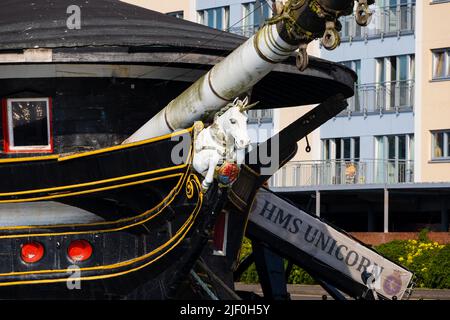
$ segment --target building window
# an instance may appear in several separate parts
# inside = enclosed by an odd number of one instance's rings
[[[320,179],[322,183],[331,184],[353,184],[358,182],[360,177],[360,168],[359,164],[360,158],[360,137],[349,137],[346,138],[322,139],[322,146],[323,162],[320,167],[321,175]]]
[[[339,62],[343,65],[351,69],[356,73],[358,78],[356,82],[360,83],[361,67],[361,60],[353,60],[351,61],[345,61]]]
[[[184,17],[184,12],[182,11],[178,11],[174,12],[170,12],[166,14],[169,16],[176,17],[176,18],[183,19]]]
[[[450,159],[450,130],[446,130],[448,131],[442,131],[432,132],[432,159]]]
[[[253,2],[245,3],[242,6],[242,31],[243,35],[249,37],[255,33],[260,27],[264,25],[265,21],[272,16],[272,10],[268,1],[264,0],[261,0]]]
[[[361,60],[354,60],[350,61],[345,61],[339,62],[343,65],[351,69],[356,73],[357,77],[357,81],[355,84],[354,92],[354,96],[348,99],[347,100],[348,104],[347,111],[356,112],[360,112],[361,110],[360,92],[359,88],[361,71]]]
[[[379,58],[376,59],[376,83],[370,91],[371,97],[375,106],[374,110],[392,110],[409,109],[413,108],[414,102],[414,93],[415,59],[414,55],[402,55],[398,56],[395,56]]]
[[[450,49],[440,49],[438,50],[433,50],[433,79],[450,79]]]
[[[323,153],[323,160],[337,160],[354,161],[358,161],[360,157],[360,137],[353,137],[351,138],[322,139]]]
[[[256,110],[249,110],[248,113],[248,123],[259,123],[257,124],[266,123],[271,123],[273,119],[273,110],[271,109],[262,109],[258,110],[254,109]]]
[[[413,181],[414,145],[414,137],[411,133],[407,135],[399,135],[379,136],[375,137],[376,144],[376,148],[375,152],[376,156],[375,163],[375,181],[378,183],[392,183],[409,182]]]
[[[242,13],[242,34],[245,36],[250,37],[255,32],[254,13],[253,15],[254,9],[254,3],[252,2],[250,3],[246,3],[242,5],[243,10]]]
[[[4,144],[4,152],[10,152],[37,153],[53,151],[53,144],[51,130],[51,98],[10,98],[8,99],[3,99],[3,122]]]
[[[198,11],[198,22],[209,27],[221,30],[228,30],[230,26],[229,25],[229,7],[227,6],[225,7],[220,7],[203,10]]]

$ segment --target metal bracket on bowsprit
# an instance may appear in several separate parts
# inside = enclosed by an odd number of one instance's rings
[[[248,212],[254,197],[259,188],[280,168],[290,160],[297,152],[297,142],[345,109],[348,105],[343,94],[338,94],[329,98],[282,130],[278,133],[263,143],[260,144],[250,152],[246,154],[245,165],[241,165],[241,170],[238,178],[233,184],[228,195],[229,200],[242,212]],[[267,163],[267,157],[261,157],[260,154],[269,155],[269,163]]]

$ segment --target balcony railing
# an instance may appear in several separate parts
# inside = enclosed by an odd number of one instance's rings
[[[366,84],[355,85],[355,92],[354,96],[348,99],[348,109],[342,113],[345,114],[350,114],[355,112],[366,113],[373,112],[382,113],[385,111],[393,111],[397,112],[404,111],[412,111],[414,108],[414,80],[406,80],[404,81],[394,81]]]
[[[242,25],[244,26],[232,27],[228,30],[231,33],[237,34],[249,38],[259,30],[261,26],[259,25]]]
[[[371,23],[366,27],[359,26],[355,21],[354,16],[346,16],[341,18],[340,21],[342,25],[341,36],[341,41],[348,41],[366,39],[370,38],[397,35],[397,36],[403,33],[413,32],[415,28],[415,11],[416,7],[415,3],[395,6],[380,7],[373,6],[370,8],[374,11]]]
[[[290,162],[278,171],[273,177],[270,182],[271,186],[278,187],[313,186],[324,185],[350,185],[373,184],[408,183],[414,182],[414,162],[410,160],[383,160],[370,160],[351,161],[339,160],[307,161]]]

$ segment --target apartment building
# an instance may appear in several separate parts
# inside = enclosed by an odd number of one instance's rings
[[[296,185],[320,184],[377,183],[401,183],[414,181],[414,114],[415,102],[414,98],[415,78],[415,0],[378,1],[373,7],[374,14],[371,24],[365,28],[358,27],[353,16],[342,18],[341,45],[335,51],[320,50],[321,58],[341,63],[354,70],[359,77],[355,87],[355,95],[349,101],[348,109],[328,122],[320,128],[320,155],[315,161],[291,163],[291,168],[286,168],[286,174],[293,174],[297,176]]]
[[[251,36],[273,15],[272,6],[273,0],[186,0],[164,1],[142,0],[121,0],[126,2],[206,25],[206,26],[247,37]],[[255,143],[264,141],[272,135],[288,125],[294,120],[298,118],[310,110],[312,106],[293,107],[283,110],[261,109],[253,110],[249,111],[249,131],[251,139]],[[302,150],[294,157],[294,161],[318,159],[320,155],[319,138],[319,129],[308,136],[308,144],[305,139],[299,142],[299,150]],[[308,49],[309,54],[316,56],[320,56],[319,45],[318,41],[311,44]],[[313,146],[308,154],[305,150],[307,145]]]
[[[195,22],[197,19],[195,7],[195,1],[191,0],[165,0],[161,1],[149,0],[121,0],[121,1],[138,6],[160,12],[179,18]]]
[[[412,231],[425,227],[438,231],[448,231],[448,215],[450,188],[450,117],[448,104],[450,100],[450,43],[448,22],[450,1],[379,0],[372,6],[373,16],[370,25],[364,28],[357,25],[353,16],[342,18],[341,45],[334,51],[325,50],[316,42],[309,47],[309,54],[344,64],[358,74],[354,97],[350,98],[348,109],[326,123],[308,137],[313,152],[305,153],[306,140],[299,142],[299,153],[271,179],[271,187],[297,203],[304,209],[322,216],[349,231],[379,232]],[[258,30],[272,13],[270,0],[187,0],[169,8],[153,1],[127,0],[167,13],[183,11],[184,18],[224,31],[228,31],[248,37]],[[303,106],[276,110],[252,110],[249,115],[250,131],[253,143],[263,141],[312,108]]]
[[[417,70],[416,101],[420,107],[416,112],[415,122],[416,142],[416,176],[418,181],[427,182],[433,182],[450,181],[450,35],[450,1],[437,0],[431,1],[421,1],[417,2],[417,8],[421,13],[417,23],[417,35],[416,39],[417,55]]]
[[[298,203],[303,203],[305,208],[323,216],[349,231],[389,232],[394,231],[416,231],[425,227],[438,231],[448,231],[449,225],[448,215],[450,188],[449,144],[450,140],[450,109],[448,105],[450,98],[449,74],[450,70],[450,44],[448,20],[450,16],[450,1],[379,0],[372,6],[373,18],[368,27],[362,28],[356,24],[353,17],[342,18],[341,45],[334,51],[320,50],[321,58],[341,63],[354,70],[358,76],[354,96],[349,101],[349,108],[320,128],[321,155],[314,161],[291,162],[280,171],[274,185],[276,191],[284,193]],[[290,184],[284,183],[284,176],[293,177]]]

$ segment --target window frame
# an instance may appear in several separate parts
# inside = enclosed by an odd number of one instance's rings
[[[197,10],[197,21],[198,23],[209,27],[218,30],[224,31],[228,31],[230,27],[230,6],[221,6],[219,7],[213,7],[201,10]],[[221,28],[218,28],[218,13],[220,16],[222,24]],[[209,20],[212,14],[212,26],[209,25]],[[220,13],[217,12],[220,11]]]
[[[439,161],[443,160],[447,161],[450,160],[450,130],[446,129],[448,130],[435,130],[431,131],[431,160]],[[443,135],[443,145],[442,156],[440,157],[436,157],[435,155],[436,139],[436,134],[440,134],[441,132]]]
[[[331,138],[321,139],[322,147],[322,160],[327,161],[345,161],[356,162],[360,161],[361,157],[360,136],[353,136],[349,137]],[[350,143],[350,157],[345,159],[344,154],[344,146],[346,140]],[[357,158],[356,156],[356,150],[357,150],[356,146],[358,143],[359,149],[359,153]],[[339,155],[336,154],[338,150],[337,151],[337,147],[339,143]],[[328,158],[327,155],[327,150],[328,152]],[[339,156],[339,158],[335,157]]]
[[[52,97],[35,97],[31,98],[2,98],[2,113],[3,117],[2,121],[3,129],[3,135],[4,153],[53,153],[54,149],[53,133],[52,122]],[[11,135],[14,135],[14,129],[12,125],[12,103],[20,101],[46,101],[47,121],[47,131],[48,145],[22,146],[16,146],[11,143]]]
[[[431,50],[432,54],[432,80],[450,80],[450,48],[441,48],[439,49],[435,49]],[[443,54],[443,67],[444,71],[442,76],[437,76],[436,73],[436,67],[437,57],[439,54]]]

